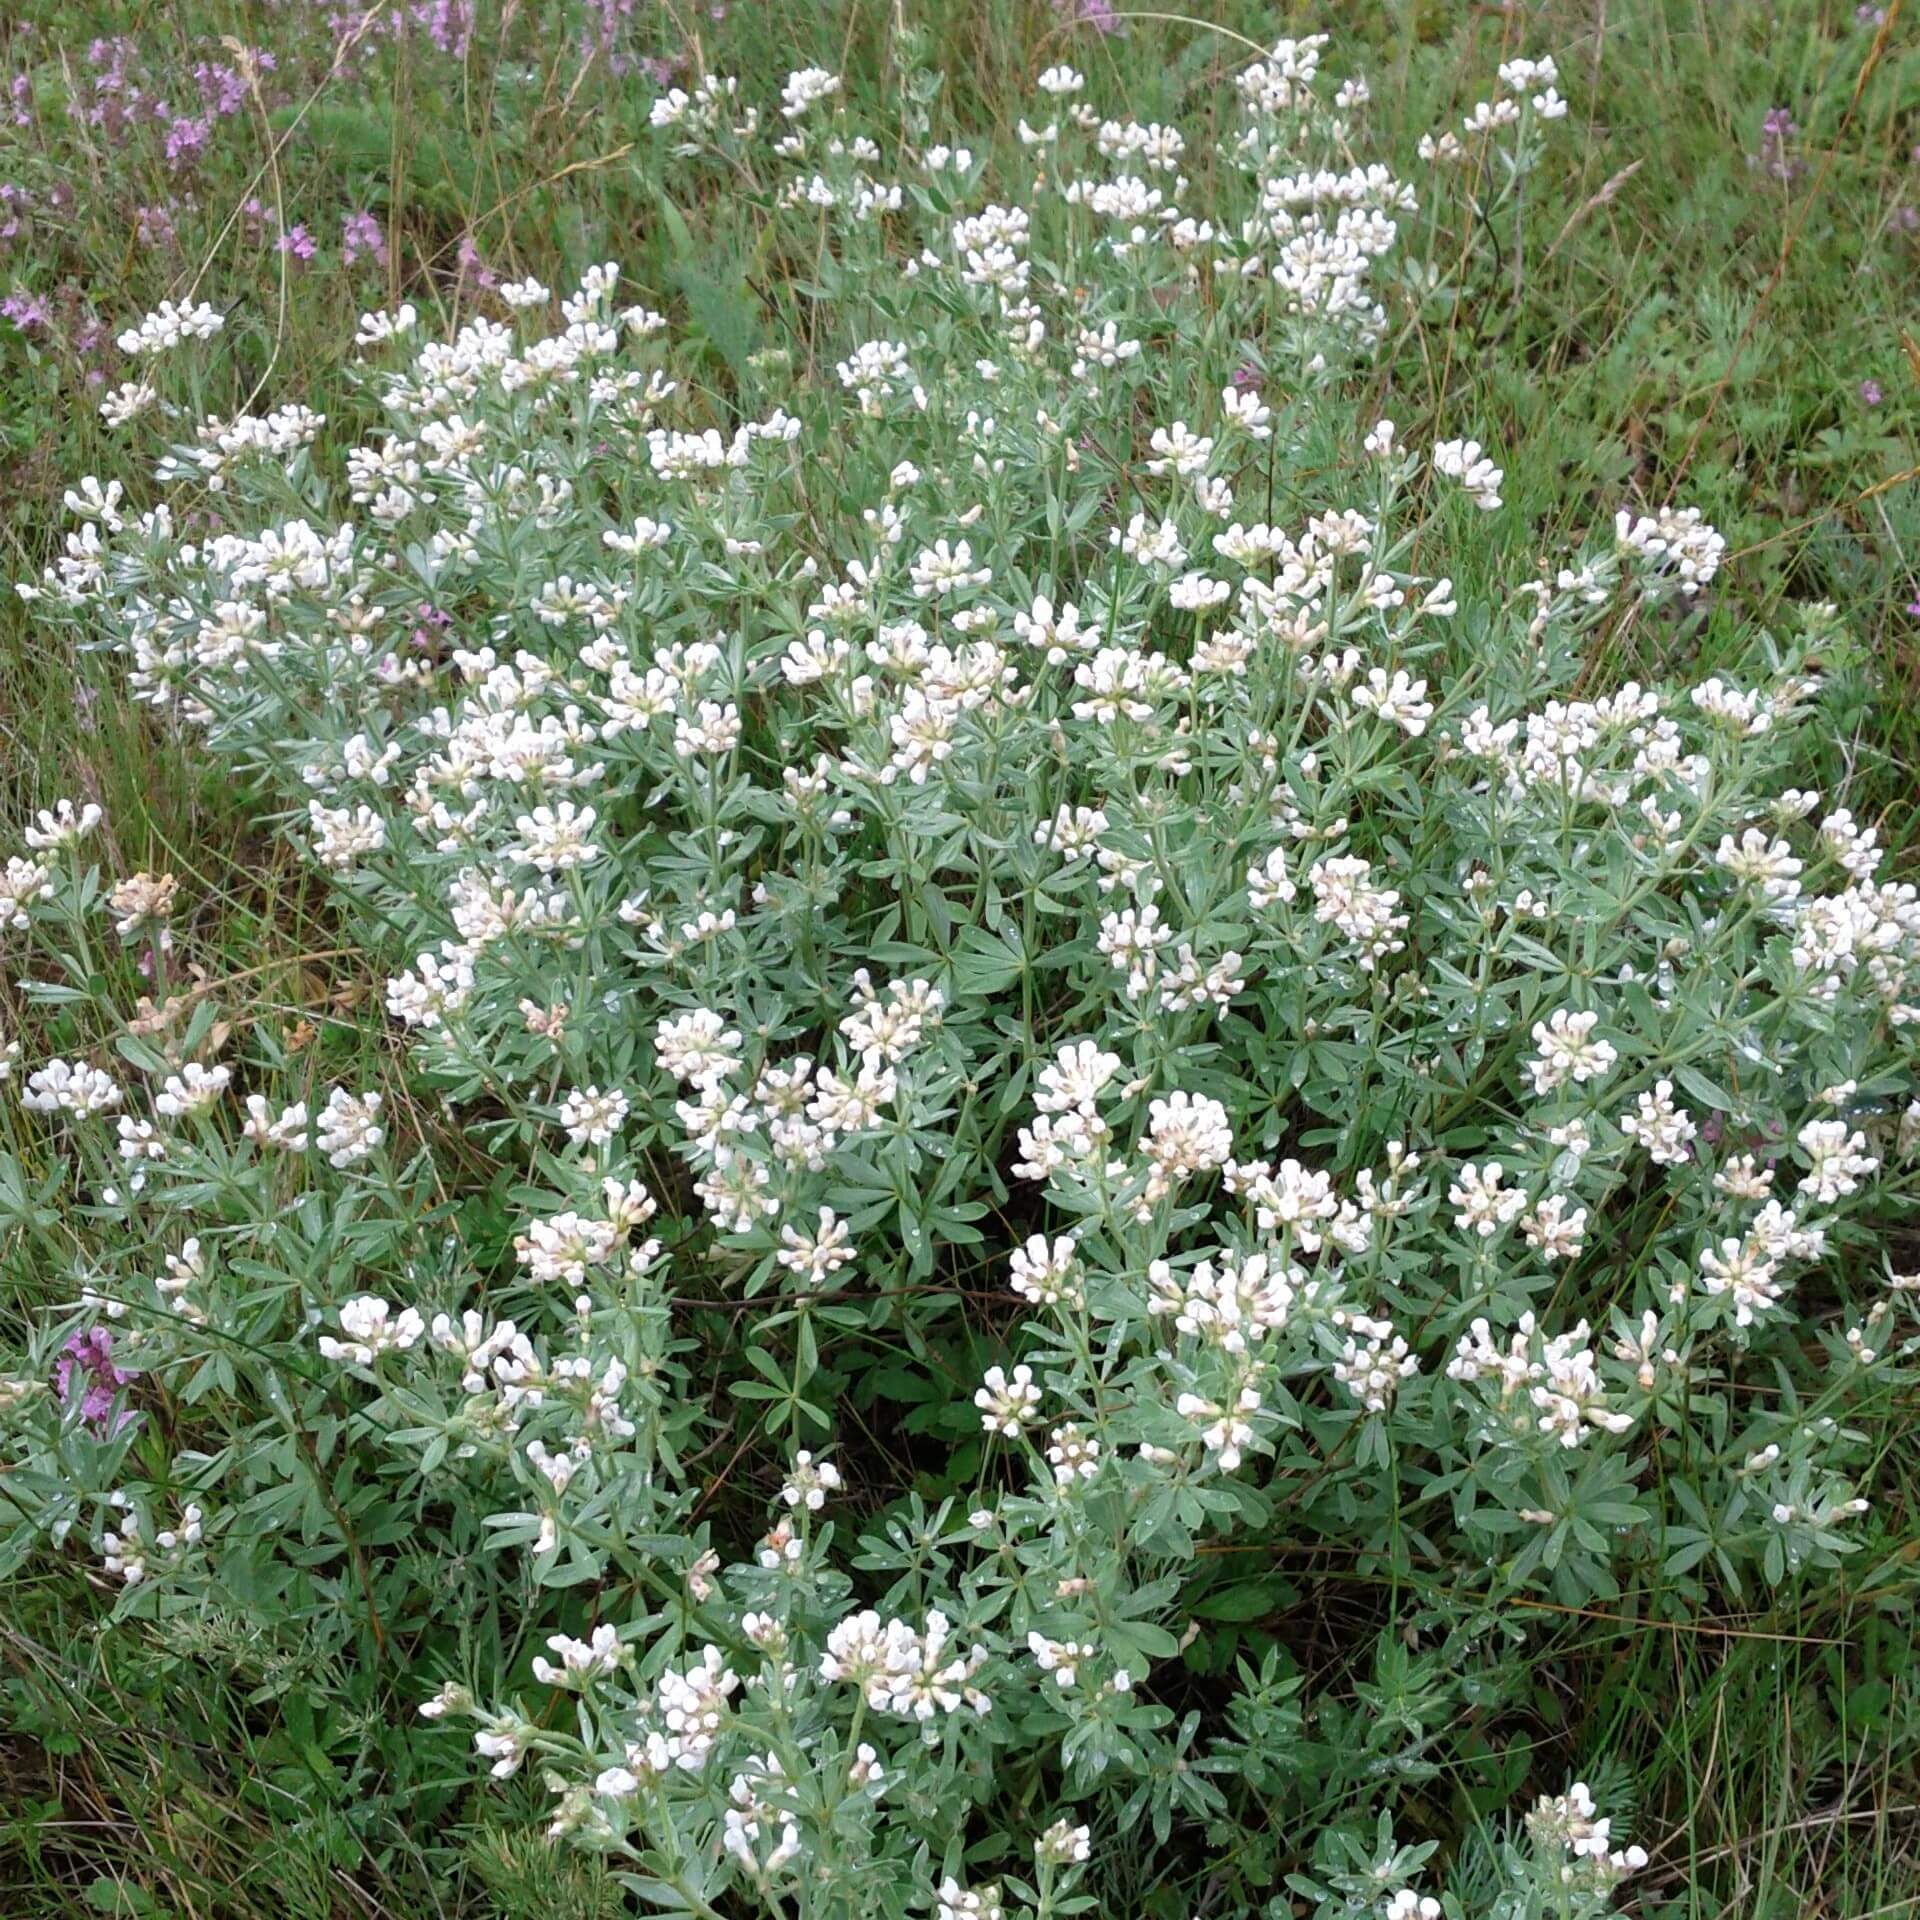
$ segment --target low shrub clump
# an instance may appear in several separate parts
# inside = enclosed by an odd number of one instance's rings
[[[1514,59],[1413,186],[1367,158],[1368,87],[1310,38],[1247,63],[1205,137],[1101,115],[1071,68],[1040,73],[1012,180],[931,135],[934,75],[901,72],[898,125],[856,125],[819,68],[764,103],[712,74],[653,109],[664,172],[764,196],[811,324],[772,349],[741,350],[715,301],[676,328],[600,267],[563,298],[528,280],[442,340],[407,306],[361,320],[358,411],[198,415],[193,394],[223,316],[185,300],[129,327],[107,422],[157,457],[149,510],[114,477],[77,483],[65,556],[21,590],[270,808],[305,851],[386,1012],[384,1049],[218,1016],[215,993],[168,970],[183,880],[103,869],[97,808],[51,809],[8,857],[0,913],[35,1031],[10,1051],[5,1218],[75,1289],[4,1382],[7,1570],[90,1551],[119,1632],[268,1675],[302,1662],[333,1672],[384,1779],[417,1783],[416,1844],[476,1790],[596,1855],[643,1909],[706,1915],[1597,1915],[1647,1862],[1625,1777],[1593,1790],[1526,1657],[1546,1619],[1674,1620],[1796,1589],[1875,1543],[1876,1418],[1908,1387],[1913,1288],[1884,1252],[1916,1189],[1920,904],[1850,807],[1833,710],[1864,672],[1832,605],[1747,637],[1741,676],[1617,683],[1604,664],[1644,629],[1684,646],[1732,562],[1697,511],[1621,498],[1582,543],[1515,571],[1499,459],[1467,419],[1403,432],[1371,370],[1450,335],[1466,265],[1451,236],[1511,234],[1565,104],[1552,59]],[[95,990],[109,943],[136,954],[152,992],[136,1013]]]

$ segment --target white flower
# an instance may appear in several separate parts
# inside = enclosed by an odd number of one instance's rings
[[[420,1717],[430,1720],[437,1720],[450,1713],[465,1713],[473,1710],[473,1699],[467,1688],[457,1682],[448,1681],[419,1706]]]
[[[1492,1386],[1496,1408],[1511,1429],[1547,1437],[1564,1449],[1575,1449],[1594,1431],[1622,1434],[1632,1426],[1632,1417],[1608,1407],[1585,1320],[1552,1339],[1542,1339],[1531,1312],[1523,1313],[1504,1350],[1495,1343],[1488,1320],[1477,1317],[1459,1341],[1446,1373],[1454,1381]]]
[[[1521,1222],[1525,1242],[1548,1263],[1577,1256],[1583,1248],[1588,1211],[1585,1207],[1570,1208],[1566,1195],[1552,1194],[1542,1197]]]
[[[952,544],[944,538],[921,552],[911,564],[909,571],[914,593],[920,598],[938,598],[970,588],[989,584],[993,576],[990,568],[976,566],[971,545],[964,539]]]
[[[254,1094],[246,1097],[245,1106],[247,1117],[243,1127],[244,1136],[258,1146],[298,1152],[306,1150],[309,1144],[307,1129],[310,1122],[305,1102],[296,1102],[284,1108],[277,1118],[273,1116],[269,1104],[262,1095]]]
[[[1034,1097],[1035,1110],[1049,1115],[1076,1111],[1090,1117],[1096,1113],[1099,1096],[1121,1068],[1120,1056],[1102,1049],[1092,1040],[1083,1040],[1067,1044],[1056,1053],[1054,1060],[1038,1072]]]
[[[1073,654],[1090,649],[1098,639],[1097,633],[1081,630],[1079,609],[1071,602],[1063,603],[1057,610],[1053,601],[1045,595],[1035,595],[1027,611],[1016,611],[1012,620],[1015,633],[1026,645],[1043,654],[1049,665],[1060,665]]]
[[[1478,440],[1467,439],[1441,442],[1435,446],[1432,457],[1435,470],[1458,480],[1478,509],[1484,512],[1496,511],[1502,503],[1499,491],[1504,472],[1485,456]]]
[[[1750,693],[1715,676],[1691,690],[1690,699],[1696,709],[1739,736],[1756,737],[1770,730],[1773,720],[1772,705],[1764,696]]]
[[[1747,828],[1737,843],[1731,834],[1723,835],[1715,854],[1715,863],[1742,883],[1756,886],[1769,902],[1785,902],[1798,898],[1803,863],[1793,855],[1787,841],[1769,837],[1758,828]]]
[[[1011,1377],[998,1364],[987,1371],[982,1386],[973,1396],[975,1406],[981,1411],[983,1428],[989,1434],[1013,1439],[1037,1418],[1041,1390],[1033,1383],[1032,1368],[1023,1364],[1014,1367]]]
[[[1203,1446],[1216,1457],[1223,1472],[1233,1472],[1240,1466],[1244,1450],[1256,1437],[1251,1415],[1262,1410],[1262,1399],[1257,1389],[1250,1385],[1241,1389],[1228,1404],[1219,1404],[1192,1392],[1183,1392],[1176,1398],[1175,1411],[1198,1428]]]
[[[950,1875],[942,1881],[935,1894],[936,1903],[934,1920],[1004,1920],[1004,1910],[999,1887],[996,1883],[976,1890],[963,1889]]]
[[[471,995],[475,980],[472,950],[444,940],[439,957],[426,951],[417,956],[415,970],[392,977],[387,983],[386,995],[388,1011],[405,1025],[430,1031],[442,1028],[448,1015],[459,1012]]]
[[[21,1104],[29,1110],[44,1112],[66,1112],[79,1118],[106,1112],[122,1104],[122,1091],[105,1071],[77,1062],[54,1059],[28,1076]]]
[[[381,850],[387,843],[385,822],[364,803],[351,808],[331,809],[316,800],[308,803],[314,855],[326,867],[343,872],[353,867],[363,855]]]
[[[31,924],[30,907],[54,896],[53,872],[49,867],[11,855],[0,875],[0,931],[26,928]]]
[[[1140,1149],[1152,1168],[1144,1203],[1151,1206],[1191,1176],[1224,1165],[1232,1154],[1232,1133],[1224,1105],[1210,1096],[1179,1092],[1150,1102],[1148,1129]]]
[[[529,1744],[537,1729],[513,1724],[475,1732],[474,1739],[476,1752],[493,1762],[488,1772],[495,1778],[508,1778],[517,1772]]]
[[[825,1653],[820,1661],[820,1677],[828,1681],[843,1681],[864,1689],[885,1672],[887,1660],[886,1638],[879,1615],[870,1609],[843,1617],[828,1633]]]
[[[1099,1442],[1074,1423],[1066,1423],[1052,1431],[1046,1453],[1057,1484],[1064,1487],[1073,1485],[1077,1481],[1091,1481],[1098,1473],[1101,1450]]]
[[[1084,1863],[1091,1858],[1091,1831],[1087,1825],[1074,1826],[1065,1817],[1051,1825],[1035,1843],[1036,1860],[1059,1865]]]
[[[917,1632],[899,1618],[883,1623],[871,1610],[844,1619],[830,1632],[820,1667],[821,1678],[860,1686],[871,1707],[925,1724],[940,1713],[953,1714],[965,1707],[982,1716],[991,1709],[991,1700],[972,1680],[987,1656],[985,1647],[975,1646],[964,1657],[951,1651],[951,1623],[937,1610],[927,1613],[924,1631]]]
[[[1095,1656],[1096,1649],[1087,1644],[1073,1641],[1051,1641],[1036,1631],[1030,1631],[1027,1638],[1028,1649],[1041,1671],[1051,1676],[1056,1687],[1063,1691],[1072,1689],[1077,1681],[1079,1665]]]
[[[838,92],[841,85],[840,78],[823,69],[812,67],[791,72],[782,88],[783,116],[790,121],[798,120],[816,103]]]
[[[1128,999],[1141,999],[1157,976],[1160,949],[1175,937],[1173,930],[1161,921],[1157,907],[1150,904],[1140,908],[1127,908],[1106,914],[1101,922],[1097,945],[1114,968],[1126,975],[1125,989]]]
[[[189,1062],[179,1073],[168,1077],[154,1103],[156,1112],[167,1118],[194,1118],[205,1114],[215,1105],[231,1081],[231,1069],[223,1065],[210,1068]]]
[[[1353,688],[1350,697],[1355,707],[1373,712],[1380,718],[1400,727],[1410,737],[1418,738],[1424,733],[1434,711],[1433,704],[1426,699],[1427,684],[1424,679],[1413,680],[1402,670],[1395,670],[1390,679],[1384,669],[1374,668],[1369,672],[1366,684]]]
[[[726,1026],[718,1014],[705,1008],[660,1021],[656,1029],[656,1054],[661,1068],[676,1079],[699,1089],[711,1088],[739,1067],[740,1034]]]
[[[596,1086],[571,1089],[559,1108],[559,1119],[574,1146],[604,1145],[611,1141],[630,1111],[627,1096],[617,1088],[604,1092]]]
[[[730,752],[739,745],[742,735],[742,721],[738,706],[702,699],[693,715],[676,715],[674,731],[674,749],[677,756],[686,759],[702,756],[713,757]],[[592,810],[587,809],[587,820],[591,822]]]
[[[1324,858],[1310,869],[1308,878],[1315,898],[1315,919],[1333,926],[1359,948],[1358,963],[1364,971],[1373,971],[1379,960],[1402,949],[1404,942],[1397,937],[1408,926],[1408,916],[1397,911],[1401,897],[1398,891],[1373,885],[1369,862],[1354,856]]]
[[[1635,1111],[1620,1118],[1621,1131],[1641,1142],[1657,1165],[1684,1165],[1689,1160],[1689,1147],[1698,1131],[1689,1114],[1673,1105],[1673,1083],[1664,1078],[1657,1081],[1654,1089],[1638,1094]]]
[[[204,340],[219,332],[224,324],[222,317],[212,306],[204,302],[196,305],[163,300],[158,308],[144,317],[137,326],[121,333],[115,341],[121,352],[131,357],[157,356],[189,339]]]
[[[854,1259],[850,1229],[828,1206],[819,1207],[815,1227],[811,1232],[785,1222],[781,1229],[781,1246],[776,1256],[779,1265],[809,1286],[818,1287]]]
[[[532,1676],[543,1684],[576,1689],[611,1671],[621,1663],[623,1653],[617,1629],[605,1622],[594,1629],[589,1640],[583,1641],[561,1633],[549,1636],[545,1645],[560,1656],[558,1664],[536,1655],[532,1662]]]
[[[316,1143],[335,1169],[345,1169],[368,1159],[385,1138],[384,1129],[375,1122],[383,1101],[378,1093],[351,1095],[338,1085],[330,1090],[328,1100],[316,1123]]]
[[[378,345],[410,334],[418,323],[417,309],[410,303],[403,303],[395,312],[375,311],[362,314],[358,319],[354,344],[364,346]]]
[[[584,867],[601,858],[601,849],[590,839],[597,817],[593,807],[578,808],[570,801],[560,801],[557,806],[540,805],[514,821],[521,843],[507,848],[508,856],[549,874]]]
[[[838,1468],[829,1460],[816,1460],[812,1452],[801,1450],[796,1453],[781,1490],[781,1496],[787,1506],[817,1512],[824,1507],[827,1495],[840,1489],[842,1482]]]
[[[1858,1130],[1849,1131],[1844,1121],[1810,1121],[1800,1130],[1796,1142],[1810,1167],[1799,1183],[1799,1191],[1811,1195],[1816,1201],[1827,1205],[1858,1190],[1860,1181],[1878,1169],[1879,1159],[1865,1152],[1866,1136]]]
[[[1605,1888],[1646,1866],[1649,1857],[1641,1846],[1612,1849],[1609,1819],[1598,1818],[1590,1791],[1583,1783],[1575,1783],[1564,1796],[1541,1798],[1527,1817],[1527,1828],[1537,1844],[1564,1849],[1571,1864],[1561,1868],[1562,1876],[1570,1878],[1579,1868]]]
[[[1753,1153],[1735,1155],[1715,1174],[1713,1184],[1716,1191],[1734,1199],[1754,1201],[1764,1200],[1771,1189],[1775,1175],[1773,1168],[1761,1166]]]
[[[1288,872],[1284,847],[1275,846],[1266,856],[1262,863],[1248,868],[1246,875],[1250,904],[1257,912],[1278,904],[1290,904],[1296,896],[1296,887]]]
[[[55,850],[73,847],[93,832],[104,816],[99,805],[89,802],[77,809],[72,800],[62,799],[51,809],[41,809],[24,832],[25,843],[33,850]]]
[[[99,402],[98,412],[105,425],[116,430],[126,427],[159,405],[159,392],[150,382],[143,380],[128,380],[117,387]]]
[[[1698,509],[1661,509],[1651,516],[1636,516],[1623,508],[1615,516],[1616,543],[1622,552],[1642,566],[1648,592],[1657,592],[1671,583],[1684,596],[1693,596],[1716,575],[1726,549],[1725,539],[1704,521]]]
[[[370,1366],[382,1352],[409,1350],[426,1332],[422,1317],[416,1309],[407,1308],[395,1319],[390,1303],[378,1295],[360,1295],[347,1300],[337,1312],[341,1332],[349,1337],[344,1341],[322,1334],[317,1343],[322,1358],[351,1365]]]
[[[1786,1285],[1777,1261],[1751,1236],[1745,1240],[1728,1237],[1701,1250],[1699,1257],[1701,1291],[1710,1297],[1726,1297],[1733,1306],[1736,1325],[1749,1326],[1760,1315],[1778,1308]]]
[[[1618,1060],[1617,1051],[1608,1041],[1592,1037],[1600,1016],[1594,1011],[1573,1012],[1559,1008],[1544,1022],[1535,1022],[1531,1035],[1538,1054],[1526,1063],[1533,1080],[1535,1095],[1545,1097],[1570,1080],[1579,1085],[1604,1077]]]
[[[1010,1260],[1010,1284],[1014,1292],[1038,1305],[1079,1304],[1080,1294],[1073,1280],[1077,1259],[1077,1243],[1072,1236],[1060,1236],[1051,1240],[1037,1233],[1013,1253]]]
[[[1487,1240],[1512,1223],[1527,1207],[1525,1190],[1504,1186],[1504,1170],[1499,1162],[1464,1163],[1448,1191],[1448,1199],[1455,1209],[1454,1226]]]
[[[1334,1379],[1370,1413],[1384,1413],[1401,1381],[1418,1374],[1419,1363],[1390,1321],[1340,1309],[1332,1314],[1333,1325],[1345,1334],[1341,1354],[1331,1365]]]

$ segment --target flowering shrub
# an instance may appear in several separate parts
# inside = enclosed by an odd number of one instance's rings
[[[1363,151],[1367,86],[1323,73],[1320,39],[1282,43],[1237,76],[1238,122],[1201,155],[1172,127],[1101,118],[1067,67],[1040,74],[1018,182],[931,138],[932,75],[906,73],[893,150],[838,113],[835,75],[806,69],[764,108],[716,76],[654,107],[666,177],[737,171],[816,292],[818,332],[766,354],[684,339],[603,266],[563,299],[525,280],[444,341],[409,306],[360,324],[371,431],[338,431],[305,405],[204,420],[185,405],[215,310],[167,307],[123,336],[143,371],[106,404],[214,524],[84,479],[65,555],[23,593],[124,660],[128,686],[258,791],[323,876],[345,937],[374,960],[394,1061],[333,1072],[167,975],[174,878],[102,871],[97,809],[49,810],[7,861],[0,911],[26,996],[53,1017],[87,998],[103,926],[143,954],[160,1003],[62,1051],[15,1047],[4,1217],[75,1274],[79,1300],[7,1374],[5,1567],[89,1540],[125,1631],[219,1605],[270,1635],[371,1665],[422,1720],[405,1744],[539,1790],[550,1834],[605,1855],[643,1908],[688,1913],[1595,1915],[1646,1860],[1557,1755],[1532,1784],[1477,1729],[1515,1710],[1529,1610],[1704,1605],[1833,1566],[1872,1536],[1862,1409],[1912,1380],[1883,1227],[1914,1195],[1920,902],[1838,795],[1796,784],[1828,760],[1822,685],[1854,669],[1832,607],[1754,641],[1745,677],[1612,685],[1605,648],[1636,623],[1696,618],[1728,559],[1697,511],[1630,505],[1535,574],[1488,569],[1504,474],[1464,421],[1422,444],[1357,398],[1382,348],[1451,311],[1458,261],[1421,246],[1417,195]],[[1429,142],[1430,193],[1504,221],[1565,103],[1551,60],[1513,60],[1462,129]],[[1327,1681],[1283,1646],[1304,1565],[1347,1569],[1373,1600]],[[1451,1813],[1439,1780],[1467,1781],[1491,1824]]]

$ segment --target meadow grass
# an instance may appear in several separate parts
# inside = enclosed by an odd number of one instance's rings
[[[27,76],[0,160],[30,209],[0,249],[0,279],[47,317],[0,330],[1,557],[10,576],[34,574],[58,539],[61,490],[80,474],[121,471],[93,412],[114,329],[190,287],[230,316],[214,408],[294,396],[329,413],[361,405],[337,378],[354,312],[405,297],[447,325],[499,279],[528,272],[560,286],[609,257],[732,378],[770,350],[798,381],[818,379],[806,262],[774,256],[744,200],[663,208],[634,163],[655,85],[639,62],[699,60],[768,95],[790,66],[831,67],[869,119],[895,115],[893,43],[911,25],[949,84],[934,114],[975,145],[1010,148],[1029,77],[1052,57],[1108,73],[1138,119],[1180,119],[1196,147],[1221,74],[1278,33],[1335,27],[1365,43],[1394,153],[1459,116],[1503,49],[1555,52],[1574,114],[1545,174],[1567,218],[1551,236],[1495,234],[1497,259],[1443,337],[1389,348],[1378,403],[1412,437],[1469,427],[1505,460],[1507,510],[1485,547],[1488,574],[1520,572],[1627,499],[1694,503],[1730,541],[1726,591],[1703,629],[1641,621],[1594,677],[1709,671],[1789,601],[1835,600],[1870,666],[1844,751],[1907,834],[1920,749],[1920,62],[1908,21],[1860,22],[1845,3],[1594,0],[1505,9],[1459,3],[1123,8],[1111,33],[1013,2],[637,8],[603,36],[600,7],[486,5],[470,46],[449,54],[420,31],[382,42],[344,79],[319,10],[194,0],[151,6],[44,0],[0,24],[0,71]],[[538,1789],[476,1797],[461,1774],[395,1796],[381,1767],[382,1676],[341,1667],[316,1720],[309,1688],[235,1622],[205,1617],[139,1650],[100,1632],[86,1581],[47,1562],[12,1574],[0,1634],[0,1910],[15,1915],[581,1915],[622,1910],[601,1873],[526,1836]],[[1696,1624],[1575,1614],[1534,1637],[1533,1713],[1543,1742],[1578,1715],[1597,1796],[1632,1813],[1653,1858],[1628,1910],[1700,1920],[1877,1919],[1920,1911],[1920,1667],[1912,1651],[1920,1521],[1911,1405],[1890,1405],[1877,1439],[1901,1515],[1893,1550],[1770,1605]],[[58,795],[98,799],[122,869],[167,867],[192,883],[194,918],[175,930],[185,976],[221,987],[249,977],[249,1014],[286,1047],[363,1060],[402,1101],[380,1054],[378,1000],[323,900],[245,787],[117,686],[111,661],[56,644],[9,599],[0,604],[0,842]],[[276,55],[189,169],[169,164],[156,127],[88,123],[99,37],[119,36],[146,92],[185,102],[223,37]],[[1310,1552],[1290,1572],[1290,1644],[1338,1661],[1351,1622],[1372,1618],[1364,1585]],[[22,1324],[60,1294],[62,1276],[8,1272],[0,1318]],[[381,223],[388,257],[341,264],[341,219],[365,210]],[[275,243],[302,224],[320,249],[303,264]],[[1224,1627],[1222,1655],[1262,1636]]]

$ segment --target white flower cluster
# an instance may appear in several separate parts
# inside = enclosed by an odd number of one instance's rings
[[[1278,1589],[1217,1583],[1216,1542],[1265,1551],[1281,1514],[1376,1565],[1406,1500],[1453,1561],[1434,1615],[1478,1619],[1545,1581],[1571,1616],[1655,1560],[1653,1506],[1684,1482],[1688,1527],[1777,1582],[1854,1549],[1868,1459],[1845,1409],[1892,1377],[1914,1288],[1856,1301],[1855,1268],[1919,1147],[1920,892],[1889,878],[1878,831],[1805,787],[1835,614],[1692,686],[1608,685],[1587,634],[1639,594],[1697,598],[1728,557],[1696,510],[1632,511],[1537,576],[1467,591],[1505,481],[1499,450],[1352,412],[1348,374],[1421,317],[1458,183],[1513,194],[1565,106],[1551,59],[1512,59],[1415,192],[1364,152],[1365,80],[1324,76],[1319,36],[1282,42],[1236,76],[1239,119],[1214,153],[1181,127],[1102,115],[1064,65],[1040,75],[1011,169],[927,130],[914,92],[889,152],[828,69],[798,68],[764,114],[712,71],[652,102],[661,165],[726,179],[772,239],[820,260],[805,357],[755,352],[719,404],[694,342],[596,265],[566,293],[518,280],[438,339],[410,307],[359,324],[368,406],[176,423],[151,513],[85,479],[65,547],[25,593],[42,615],[118,652],[133,695],[273,793],[371,976],[331,1003],[382,1063],[348,1079],[327,1036],[216,1015],[212,988],[6,1039],[0,1077],[31,1150],[71,1175],[59,1252],[81,1275],[69,1325],[233,1415],[225,1472],[264,1515],[287,1511],[285,1425],[231,1355],[257,1349],[323,1413],[373,1606],[421,1559],[449,1573],[407,1607],[476,1667],[427,1698],[502,1779],[535,1762],[559,1836],[645,1858],[659,1899],[707,1914],[915,1873],[939,1920],[997,1920],[1032,1890],[966,1881],[972,1816],[1070,1912],[1125,1781],[1130,1835],[1230,1820],[1233,1745],[1202,1706],[1175,1736],[1162,1666]],[[77,980],[91,915],[127,967],[177,964],[173,876],[117,875],[97,805],[41,811],[0,873],[0,939]],[[163,1533],[123,1494],[104,1563],[143,1603],[210,1592],[198,1508]],[[0,1385],[0,1443],[42,1421],[44,1478],[69,1504],[99,1345],[66,1348],[63,1397]],[[1578,1786],[1531,1816],[1555,1882],[1597,1896],[1637,1865]],[[122,340],[143,378],[109,416],[138,431],[218,314],[165,307]],[[474,1593],[517,1608],[534,1682],[566,1696],[528,1711],[513,1654],[469,1630]],[[1365,1882],[1369,1911],[1434,1920],[1398,1855]],[[1465,1524],[1494,1512],[1529,1544],[1496,1557]],[[1280,1696],[1242,1674],[1234,1741]],[[1448,1640],[1446,1687],[1480,1659],[1478,1630]],[[186,533],[200,488],[219,491],[217,527]]]
[[[1610,1819],[1598,1816],[1592,1794],[1584,1784],[1576,1783],[1560,1796],[1542,1796],[1527,1817],[1527,1828],[1537,1847],[1550,1854],[1560,1850],[1559,1871],[1564,1887],[1598,1891],[1607,1888],[1648,1865],[1647,1851],[1636,1844],[1617,1849],[1612,1844]]]
[[[1585,1320],[1553,1338],[1542,1337],[1531,1311],[1522,1314],[1504,1350],[1496,1344],[1488,1320],[1476,1318],[1446,1367],[1449,1379],[1493,1388],[1489,1405],[1501,1418],[1547,1437],[1562,1449],[1575,1449],[1593,1433],[1625,1434],[1633,1425],[1633,1416],[1610,1406]]]

